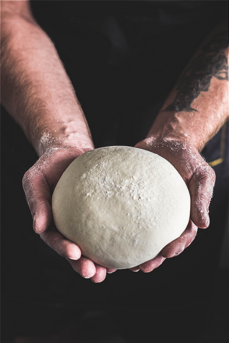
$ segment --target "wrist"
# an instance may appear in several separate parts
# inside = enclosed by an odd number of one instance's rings
[[[21,120],[21,125],[25,134],[37,152],[38,156],[40,156],[51,149],[58,148],[74,147],[83,152],[94,148],[90,130],[82,109],[76,99],[68,99],[67,104],[63,100],[61,105],[60,103],[54,104],[54,103],[47,105],[47,99],[43,99],[45,109],[34,106],[34,110],[24,114],[24,120]]]
[[[168,137],[156,135],[148,135],[145,139],[139,142],[135,145],[135,147],[144,149],[155,152],[160,151],[160,153],[163,149],[166,154],[168,153],[168,156],[163,156],[167,159],[170,160],[169,154],[173,153],[173,154],[179,151],[184,150],[190,149],[196,152],[198,152],[197,148],[190,142],[186,140],[179,138],[172,137]]]
[[[86,121],[82,115],[79,119],[75,114],[75,118],[71,120],[66,119],[60,123],[52,118],[51,122],[47,121],[43,122],[44,123],[39,122],[39,125],[33,125],[27,136],[39,156],[54,149],[68,148],[72,148],[77,150],[82,153],[89,150],[94,149],[93,143],[89,128]]]
[[[201,123],[193,123],[192,113],[183,112],[175,113],[171,113],[161,111],[158,115],[146,138],[147,142],[166,141],[178,141],[189,144],[199,151],[201,151],[207,141],[207,136],[206,138],[202,129],[201,131]]]
[[[49,131],[45,131],[41,136],[39,140],[36,141],[36,144],[34,144],[35,149],[40,157],[42,155],[45,153],[50,152],[55,149],[64,149],[68,148],[77,150],[79,153],[83,153],[94,148],[93,142],[89,136],[75,132],[68,135],[60,135],[58,136],[56,132]]]
[[[222,115],[220,109],[218,109],[218,113],[212,114],[210,109],[206,107],[206,110],[201,110],[197,112],[189,112],[181,111],[176,113],[172,112],[163,111],[164,105],[156,119],[147,136],[147,139],[153,141],[157,140],[176,141],[180,141],[191,145],[200,152],[201,152],[205,145],[219,130],[223,125],[227,119],[227,115]]]
[[[43,110],[38,109],[27,115],[23,123],[24,125],[23,129],[28,139],[31,143],[39,156],[43,155],[46,152],[56,148],[65,148],[70,147],[75,148],[83,152],[89,150],[94,149],[94,147],[91,135],[90,130],[82,109],[77,101],[68,101],[68,104],[57,104],[58,106],[53,105]]]

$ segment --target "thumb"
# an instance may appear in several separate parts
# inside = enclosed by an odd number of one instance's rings
[[[202,228],[207,228],[210,223],[210,219],[208,213],[210,202],[212,197],[215,180],[215,173],[211,167],[206,163],[204,163],[195,170],[189,182],[189,189],[191,196],[191,219],[197,227]]]
[[[26,197],[27,202],[31,212],[33,219],[33,227],[35,232],[39,234],[43,232],[48,228],[51,223],[52,219],[52,212],[50,203],[51,199],[50,189],[43,174],[33,166],[24,176],[22,181],[23,187]]]

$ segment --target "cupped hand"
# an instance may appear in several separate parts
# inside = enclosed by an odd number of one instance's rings
[[[62,174],[73,160],[83,153],[92,149],[78,149],[74,147],[58,147],[48,149],[30,169],[25,174],[23,178],[23,187],[33,220],[33,228],[35,233],[39,234],[43,241],[60,255],[66,258],[76,272],[78,272],[83,278],[89,278],[94,282],[102,282],[106,277],[107,269],[82,256],[80,248],[75,244],[67,239],[54,227],[52,214],[51,201],[52,194],[55,187]],[[107,270],[110,272],[114,270]]]
[[[164,139],[155,139],[151,137],[139,142],[135,147],[147,150],[157,154],[168,160],[177,170],[184,180],[189,190],[191,198],[191,206],[190,219],[187,227],[180,237],[170,243],[163,248],[157,257],[136,267],[131,269],[133,271],[141,270],[144,272],[150,272],[161,265],[166,258],[170,258],[178,255],[188,247],[192,243],[196,236],[198,228],[204,229],[209,226],[210,222],[208,211],[213,192],[215,180],[215,174],[212,168],[206,163],[197,150],[197,149],[187,142]]]

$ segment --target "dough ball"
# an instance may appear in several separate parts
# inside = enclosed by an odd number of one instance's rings
[[[73,161],[63,174],[54,191],[52,202],[54,221],[57,228],[63,235],[80,247],[84,256],[105,267],[121,269],[130,268],[145,262],[157,256],[164,246],[181,235],[188,223],[190,215],[190,196],[186,185],[179,173],[167,160],[154,153],[137,148],[122,146],[113,146],[100,148],[84,153]]]

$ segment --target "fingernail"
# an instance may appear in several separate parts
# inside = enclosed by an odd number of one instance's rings
[[[118,269],[109,268],[107,270],[108,275],[109,274],[115,273],[114,272]]]
[[[95,274],[95,273],[92,274],[91,272],[91,276],[89,273],[89,276],[86,276],[82,274],[81,275],[83,278],[88,279],[92,278]]]
[[[132,270],[132,272],[139,272],[140,269],[136,269],[138,270]]]

